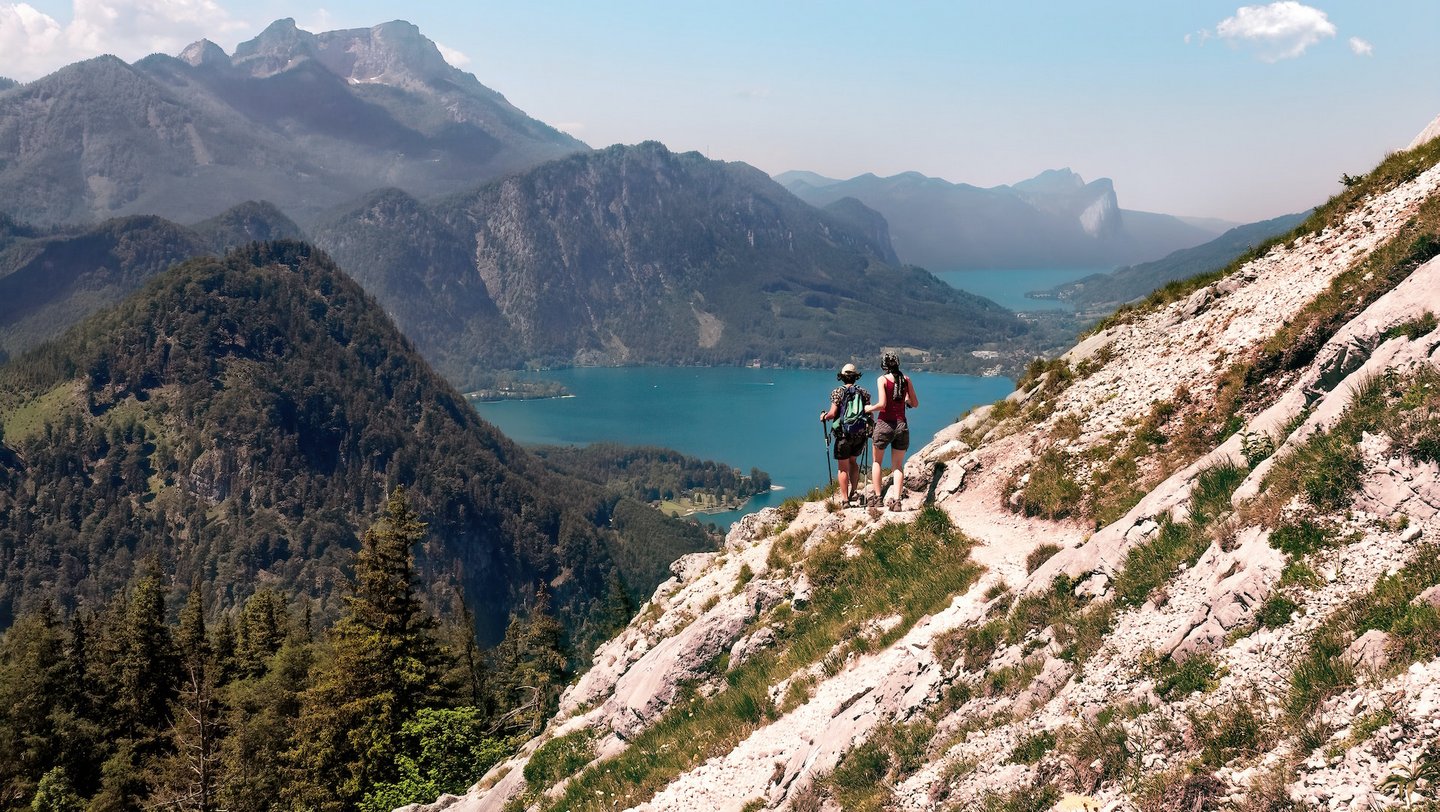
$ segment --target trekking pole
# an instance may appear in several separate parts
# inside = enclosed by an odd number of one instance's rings
[[[827,473],[829,474],[829,480],[832,485],[835,481],[835,473],[833,467],[830,462],[831,461],[830,446],[830,434],[828,425],[822,420],[822,435],[824,442],[824,451],[826,462]]]

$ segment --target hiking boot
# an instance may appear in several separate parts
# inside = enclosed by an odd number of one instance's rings
[[[880,508],[882,501],[880,495],[872,493],[867,496],[866,501],[866,506],[870,508]]]
[[[902,502],[898,499],[891,499],[886,502],[887,509],[892,512],[898,512],[902,511]]]

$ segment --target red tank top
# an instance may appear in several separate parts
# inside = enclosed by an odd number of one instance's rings
[[[888,375],[882,379],[887,402],[886,408],[881,411],[879,417],[892,426],[905,421],[906,397],[897,397],[895,392],[896,386]],[[907,391],[909,386],[908,378],[904,378]]]

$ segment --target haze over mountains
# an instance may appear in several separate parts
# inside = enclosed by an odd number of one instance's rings
[[[490,178],[588,147],[579,141],[529,117],[471,75],[447,65],[434,44],[409,23],[395,21],[371,28],[310,34],[284,18],[236,49],[232,57],[209,41],[196,42],[177,57],[153,55],[130,65],[107,55],[72,65],[44,78],[0,92],[0,198],[11,217],[39,224],[95,221],[120,214],[147,213],[187,222],[214,215],[245,200],[269,200],[302,224],[328,208],[381,186],[396,186],[422,197],[461,191]]]
[[[775,176],[779,182],[806,202],[823,206],[850,196],[880,213],[888,221],[895,250],[902,261],[938,271],[977,268],[1104,267],[1160,258],[1175,250],[1206,242],[1225,228],[1208,221],[1189,221],[1168,215],[1121,209],[1112,182],[1106,177],[1088,183],[1069,169],[1050,170],[1014,185],[983,188],[909,172],[886,178],[865,174],[844,181],[794,170]]]

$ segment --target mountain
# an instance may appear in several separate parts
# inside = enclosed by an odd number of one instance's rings
[[[1308,217],[1288,240],[1220,273],[1188,281],[1111,319],[1060,358],[1037,361],[1008,398],[973,411],[907,457],[900,511],[838,508],[833,499],[792,501],[737,522],[720,552],[685,557],[623,632],[597,651],[595,665],[568,688],[548,728],[481,777],[464,798],[445,798],[414,812],[537,809],[1243,810],[1433,808],[1440,753],[1440,202],[1440,140],[1387,159]]]
[[[617,557],[645,567],[644,574],[619,568],[621,583],[642,594],[653,587],[652,560],[710,547],[702,531],[548,470],[535,457],[504,438],[428,367],[370,297],[323,255],[298,242],[254,243],[221,259],[202,256],[151,278],[137,294],[84,322],[65,336],[0,367],[0,500],[6,520],[0,528],[0,625],[48,600],[68,609],[120,594],[143,561],[154,561],[172,584],[176,601],[198,579],[212,610],[235,607],[262,585],[313,599],[317,620],[333,619],[360,530],[371,524],[392,488],[402,484],[429,529],[418,555],[425,589],[439,607],[463,594],[484,644],[498,641],[511,613],[544,582],[581,655],[607,622],[598,607],[617,572]]]
[[[1056,298],[1070,301],[1081,311],[1109,311],[1127,302],[1133,301],[1170,282],[1189,278],[1221,269],[1240,256],[1300,225],[1310,214],[1306,212],[1284,216],[1233,228],[1211,241],[1195,247],[1178,250],[1160,260],[1120,268],[1105,274],[1096,274],[1041,292],[1030,294],[1038,298]]]
[[[937,363],[963,363],[970,349],[1022,333],[1025,326],[997,305],[951,288],[922,270],[893,266],[883,217],[851,200],[819,212],[747,164],[710,161],[697,153],[676,154],[654,142],[575,154],[428,206],[399,191],[382,191],[313,230],[314,239],[375,295],[426,355],[455,380],[465,380],[474,366],[515,366],[521,363],[723,363],[830,364],[897,346]]]
[[[219,254],[250,242],[303,236],[297,226],[269,203],[245,203],[190,228],[151,215],[115,218],[94,226],[43,230],[0,220],[0,354],[15,355],[62,334],[67,329],[103,307],[119,302],[151,277],[184,260],[200,254]]]
[[[900,260],[934,270],[982,268],[1077,267],[1113,265],[1152,259],[1208,240],[1219,232],[1172,216],[1120,209],[1112,182],[1105,178],[1087,183],[1070,169],[1050,170],[1015,185],[986,188],[953,183],[911,172],[885,178],[867,174],[846,180],[828,179],[811,172],[785,172],[775,179],[805,201],[821,207],[850,196],[885,216]]]
[[[8,215],[37,224],[88,222],[131,213],[154,214],[182,222],[212,216],[245,200],[266,199],[304,223],[321,212],[377,188],[395,185],[423,198],[461,191],[481,182],[586,147],[578,141],[528,117],[472,75],[447,65],[434,44],[409,23],[396,21],[369,28],[310,34],[285,18],[228,54],[208,40],[191,45],[178,57],[153,55],[130,65],[108,55],[71,65],[39,80],[0,91],[0,198]]]

